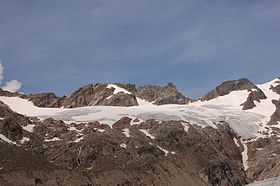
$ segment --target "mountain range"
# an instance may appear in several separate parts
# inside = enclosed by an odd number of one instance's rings
[[[280,175],[280,78],[261,84],[255,84],[245,78],[235,80],[225,81],[199,99],[194,100],[180,93],[174,84],[170,83],[163,87],[151,85],[137,87],[133,84],[115,83],[111,84],[101,83],[87,85],[78,89],[68,96],[59,97],[52,93],[46,93],[26,95],[21,93],[12,93],[0,89],[0,185],[141,185],[232,185],[261,184],[261,180],[277,182]]]

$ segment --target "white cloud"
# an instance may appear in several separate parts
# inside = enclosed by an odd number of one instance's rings
[[[19,91],[18,90],[22,87],[22,83],[16,80],[12,80],[10,81],[5,83],[5,86],[4,86],[0,88],[6,91],[13,92]],[[4,78],[4,67],[0,59],[0,84],[1,84]]]
[[[4,68],[1,61],[0,62],[0,84],[4,78],[4,74],[3,76],[4,72]]]
[[[5,86],[2,87],[3,90],[11,92],[15,92],[19,90],[21,88],[22,84],[22,83],[16,80],[11,80],[13,81],[6,82]]]

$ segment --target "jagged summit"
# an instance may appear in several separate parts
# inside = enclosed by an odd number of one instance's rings
[[[250,90],[254,89],[259,90],[259,88],[246,78],[240,78],[242,79],[226,81],[217,86],[214,90],[212,90],[206,94],[206,95],[201,98],[202,101],[207,101],[211,99],[217,98],[217,97],[226,95],[233,91]]]
[[[136,106],[147,103],[158,105],[169,104],[185,104],[189,103],[192,99],[186,97],[181,93],[179,92],[174,84],[170,83],[163,87],[149,85],[138,88],[133,84],[113,83],[115,84],[98,83],[96,84],[89,84],[82,87],[76,90],[68,96],[60,97],[56,96],[54,93],[46,93],[26,95],[21,95],[21,97],[29,100],[33,102],[36,106],[41,107],[45,107],[58,108],[62,107],[67,108],[74,108],[88,106],[123,106],[127,107],[132,106]],[[2,91],[1,95],[12,95],[14,94]]]

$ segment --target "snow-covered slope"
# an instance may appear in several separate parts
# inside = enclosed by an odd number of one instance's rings
[[[270,88],[275,86],[280,85],[279,81],[280,81],[279,77],[267,83],[261,84],[256,85],[264,92],[268,99],[262,100],[259,102],[255,102],[256,107],[251,110],[252,112],[261,114],[265,116],[266,116],[266,119],[262,122],[266,123],[269,121],[270,117],[274,112],[275,110],[275,106],[272,102],[272,100],[278,100],[280,99],[280,95],[275,92]]]
[[[259,181],[246,185],[249,186],[279,186],[280,184],[280,177],[276,177],[274,178],[268,179],[263,181]]]
[[[171,120],[181,120],[203,126],[209,125],[215,128],[215,124],[221,121],[225,121],[244,139],[261,136],[260,135],[261,130],[263,130],[266,123],[270,118],[271,114],[275,111],[275,107],[270,100],[275,99],[279,99],[280,95],[273,92],[270,88],[270,86],[275,86],[278,79],[276,79],[268,83],[258,85],[259,88],[263,90],[268,98],[254,104],[258,105],[253,109],[244,112],[240,104],[244,102],[248,96],[250,92],[246,90],[238,91],[234,91],[227,95],[222,96],[204,102],[200,101],[194,102],[187,105],[165,105],[157,106],[143,100],[138,99],[141,104],[139,106],[129,107],[101,106],[92,106],[68,109],[58,108],[41,108],[34,106],[32,102],[18,97],[7,97],[1,96],[0,100],[9,106],[15,112],[29,116],[35,116],[44,119],[50,117],[68,122],[81,122],[98,121],[113,126],[111,125],[125,115],[134,119],[137,118],[142,120],[155,119],[160,121]],[[115,88],[116,93],[121,92],[130,93],[123,89],[110,85]]]

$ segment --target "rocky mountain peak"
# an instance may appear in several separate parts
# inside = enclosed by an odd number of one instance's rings
[[[158,86],[154,86],[150,85],[141,87],[137,89],[137,93],[136,94],[139,98],[144,99],[148,101],[152,102],[157,105],[170,104],[186,104],[190,102],[192,100],[191,99],[186,97],[178,91],[175,85],[169,82],[168,84],[162,87]]]
[[[267,98],[263,91],[256,85],[246,78],[240,78],[242,79],[226,81],[222,83],[213,90],[212,90],[206,94],[206,95],[201,98],[201,101],[208,101],[217,97],[226,95],[234,91],[239,91],[246,90],[250,92],[245,102],[244,103],[240,103],[243,108],[243,110],[246,110],[254,108],[256,106],[254,102],[255,101],[260,102],[261,99],[265,99]]]
[[[217,86],[214,90],[212,90],[206,94],[206,95],[201,98],[202,101],[207,101],[217,97],[226,95],[233,91],[244,90],[246,90],[259,89],[259,88],[246,78],[242,78],[237,80],[232,80],[226,81]]]

